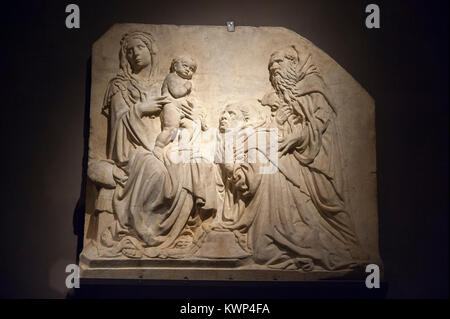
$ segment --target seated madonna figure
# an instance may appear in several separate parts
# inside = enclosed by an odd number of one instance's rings
[[[293,46],[272,53],[269,63],[270,78],[274,91],[262,98],[262,104],[271,107],[272,115],[271,127],[277,129],[279,137],[277,170],[273,173],[261,173],[259,162],[252,163],[248,161],[227,166],[225,170],[229,180],[227,192],[232,201],[229,205],[236,211],[230,218],[222,218],[222,226],[236,233],[243,248],[250,252],[257,264],[276,269],[331,270],[352,268],[361,262],[360,248],[351,216],[346,209],[343,195],[338,137],[334,121],[337,113],[318,70],[311,61],[311,56],[297,51]],[[269,159],[267,147],[263,145],[257,145],[256,151]],[[245,112],[241,114],[242,124],[246,121]],[[249,153],[248,147],[243,153]]]
[[[113,213],[115,222],[102,233],[98,252],[100,256],[111,257],[123,255],[133,258],[139,258],[145,255],[152,257],[163,255],[169,248],[189,246],[194,241],[197,217],[192,215],[195,210],[194,202],[198,200],[206,210],[211,201],[205,195],[209,191],[201,189],[202,183],[194,183],[198,177],[191,173],[199,171],[188,168],[189,163],[173,163],[165,152],[163,158],[157,158],[153,152],[152,134],[154,139],[160,131],[149,128],[145,117],[158,115],[162,108],[170,100],[160,96],[160,85],[154,84],[152,76],[156,63],[156,55],[152,36],[148,33],[138,31],[123,35],[119,56],[120,60],[120,71],[109,83],[105,96],[103,112],[107,115],[109,121],[107,153],[107,160],[102,162],[109,164],[109,177],[107,168],[103,176],[90,176],[95,180],[103,180],[98,201],[107,203],[104,210]],[[192,109],[187,105],[181,105],[179,110],[187,117],[192,117]],[[89,172],[99,172],[98,167],[102,165],[91,160]],[[192,184],[198,188],[197,192],[192,191]],[[190,227],[186,227],[190,220]]]

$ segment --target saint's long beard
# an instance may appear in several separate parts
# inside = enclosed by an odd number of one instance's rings
[[[295,99],[294,94],[294,89],[297,82],[297,76],[294,64],[291,66],[286,68],[282,68],[271,72],[270,76],[270,80],[274,89],[279,96],[285,100],[285,102],[289,104],[291,102]]]

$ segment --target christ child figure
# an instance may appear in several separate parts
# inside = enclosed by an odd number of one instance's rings
[[[183,106],[187,106],[192,110],[193,104],[189,98],[192,90],[192,86],[191,79],[197,68],[196,62],[190,56],[180,56],[173,59],[170,68],[170,73],[166,76],[161,89],[161,95],[169,98],[171,102],[165,105],[161,112],[161,118],[162,130],[156,139],[154,152],[159,158],[164,147],[174,140],[180,127],[188,129],[188,131],[192,131],[192,118],[182,111]]]

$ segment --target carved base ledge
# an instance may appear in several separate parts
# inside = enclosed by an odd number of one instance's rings
[[[197,258],[180,260],[162,259],[142,259],[138,260],[126,259],[89,259],[83,253],[80,257],[80,277],[83,279],[128,279],[151,280],[193,280],[228,281],[312,281],[332,279],[361,280],[365,278],[364,268],[360,267],[352,269],[333,271],[311,271],[307,272],[299,270],[281,270],[258,266],[253,264],[246,265],[246,259],[228,259],[214,260]]]

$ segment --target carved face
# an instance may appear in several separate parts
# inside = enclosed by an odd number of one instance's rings
[[[127,59],[131,66],[133,72],[137,72],[150,65],[152,60],[151,54],[146,44],[142,40],[135,38],[129,40],[127,46],[126,55]]]
[[[293,49],[289,50],[283,50],[274,52],[271,57],[269,63],[269,70],[271,74],[275,73],[278,71],[284,72],[283,71],[294,67],[297,61],[297,54]]]
[[[296,84],[297,80],[296,68],[298,63],[298,55],[296,51],[292,48],[288,48],[283,50],[277,51],[272,54],[270,58],[268,67],[270,74],[270,80],[273,86],[277,93],[283,93],[288,89]]]
[[[179,60],[174,63],[174,69],[177,74],[181,77],[185,79],[191,79],[196,70],[196,65],[195,63],[192,59],[186,58]]]
[[[237,106],[229,105],[228,105],[221,114],[219,121],[219,132],[224,133],[226,129],[235,128],[242,128],[246,123],[246,122],[245,118],[241,111]]]

